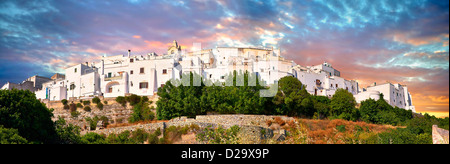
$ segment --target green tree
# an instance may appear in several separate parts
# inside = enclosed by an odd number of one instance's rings
[[[302,102],[310,96],[306,90],[306,86],[305,86],[296,78],[291,76],[287,76],[280,79],[278,83],[278,91],[273,99],[273,103],[275,104],[277,112],[280,114],[286,114],[292,116],[300,114],[309,115],[313,116],[311,115],[315,112],[310,113],[313,108],[311,105],[311,99],[305,101],[304,105],[302,107]]]
[[[27,144],[28,142],[26,139],[19,135],[19,133],[17,129],[8,128],[4,128],[1,124],[0,127],[0,144]]]
[[[355,121],[360,118],[359,117],[359,111],[355,109],[356,103],[356,102],[352,94],[346,90],[341,88],[338,88],[335,93],[331,99],[330,106],[330,115],[338,118]]]
[[[81,139],[80,134],[80,127],[76,126],[75,126],[72,124],[67,124],[65,120],[61,117],[59,116],[57,121],[55,123],[56,132],[58,137],[58,143],[63,144],[76,144],[80,143]]]
[[[53,115],[49,109],[45,105],[35,98],[35,94],[27,90],[20,90],[15,89],[11,90],[0,90],[0,124],[7,128],[18,129],[19,135],[25,138],[30,142],[45,143],[54,143],[57,137],[55,131],[54,124],[51,119]]]

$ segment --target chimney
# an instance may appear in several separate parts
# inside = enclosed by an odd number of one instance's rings
[[[128,58],[130,58],[130,54],[131,50],[128,50]]]

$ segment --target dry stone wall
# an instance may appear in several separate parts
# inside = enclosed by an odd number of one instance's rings
[[[444,129],[438,128],[438,126],[437,125],[433,125],[432,128],[432,132],[433,144],[449,144],[449,131]]]
[[[247,143],[260,143],[264,139],[269,139],[275,136],[280,137],[285,137],[285,130],[273,130],[269,128],[266,124],[266,120],[274,120],[275,117],[280,117],[282,120],[287,121],[296,120],[292,117],[278,116],[252,115],[199,115],[195,119],[191,118],[181,117],[172,119],[166,122],[151,123],[122,127],[110,128],[97,130],[88,132],[94,132],[99,134],[103,134],[107,135],[112,134],[117,134],[127,130],[131,132],[138,129],[142,129],[149,132],[153,131],[159,128],[163,130],[168,127],[173,126],[189,126],[193,124],[198,125],[201,129],[209,127],[214,128],[221,126],[224,128],[229,128],[235,125],[239,126],[241,130],[238,134],[239,138],[245,138]],[[83,134],[87,132],[86,130]]]

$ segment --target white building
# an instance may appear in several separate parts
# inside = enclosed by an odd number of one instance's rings
[[[332,67],[331,65],[326,62],[322,63],[324,64],[308,67],[304,67],[297,65],[293,67],[295,77],[297,77],[302,83],[302,84],[306,85],[306,89],[310,94],[315,95],[326,96],[331,98],[334,94],[337,89],[340,88],[345,89],[354,95],[358,94],[359,90],[359,87],[357,82],[353,80],[346,80],[340,76],[340,72]]]
[[[9,90],[13,89],[13,88],[21,90],[29,90],[32,92],[34,92],[42,88],[42,84],[51,80],[50,78],[39,76],[35,75],[35,76],[30,77],[20,83],[14,83],[8,82],[1,87],[0,89],[4,89]]]
[[[375,83],[368,87],[362,92],[355,95],[355,98],[358,103],[367,99],[371,98],[377,100],[380,98],[379,94],[383,93],[383,98],[392,106],[395,106],[415,112],[415,108],[412,103],[412,97],[408,90],[407,86],[399,84],[392,84],[388,82],[384,84],[378,85]]]
[[[379,99],[379,94],[383,93],[389,104],[414,111],[411,96],[406,87],[399,84],[392,84],[374,85],[360,93],[358,83],[354,80],[347,80],[341,77],[340,71],[336,70],[332,65],[326,62],[318,65],[304,67],[282,57],[280,49],[253,47],[218,47],[211,49],[200,49],[189,52],[183,51],[176,41],[167,49],[167,54],[159,55],[155,53],[132,55],[129,49],[127,55],[103,56],[99,63],[84,63],[66,68],[65,76],[56,74],[50,79],[46,79],[36,76],[28,79],[22,84],[7,83],[1,89],[6,89],[16,87],[34,90],[37,98],[55,100],[81,98],[87,98],[95,96],[114,97],[132,94],[147,96],[153,95],[169,80],[181,79],[184,73],[194,72],[200,75],[205,79],[230,85],[226,81],[226,76],[230,75],[233,71],[254,73],[263,81],[265,85],[276,84],[280,78],[287,76],[294,76],[303,83],[310,94],[332,97],[337,89],[342,88],[353,94],[358,103],[368,98]],[[194,79],[194,86],[200,85],[200,79]],[[249,79],[255,81],[248,85],[257,85],[255,79]],[[237,86],[245,85],[238,82]]]

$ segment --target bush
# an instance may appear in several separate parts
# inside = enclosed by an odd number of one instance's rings
[[[88,100],[84,101],[83,100],[83,105],[86,105],[84,106],[89,105],[90,105],[90,101]]]
[[[222,126],[218,126],[220,127],[214,129],[210,127],[204,128],[203,132],[197,133],[197,141],[204,142],[202,143],[222,144],[237,144],[239,143],[239,139],[236,134],[240,131],[240,127],[236,125],[234,125],[228,129],[224,129]]]
[[[80,112],[79,112],[75,110],[76,111],[72,111],[71,113],[71,117],[74,118],[78,118],[78,117],[80,114]]]
[[[63,106],[63,110],[64,109],[68,110],[70,108],[68,104],[66,104]]]
[[[96,97],[95,96],[92,100],[92,102],[97,104],[101,102],[100,98]]]
[[[129,102],[131,106],[133,106],[137,104],[141,101],[141,97],[134,94],[131,94],[131,95],[124,98]]]
[[[19,133],[17,129],[5,128],[1,125],[0,126],[0,144],[27,144],[28,142],[26,139],[19,135]]]
[[[90,106],[86,106],[82,109],[85,111],[88,112],[92,111],[91,110]]]
[[[76,104],[72,103],[69,105],[69,111],[71,112],[76,111],[77,108]]]
[[[105,100],[102,102],[107,105],[109,103]]]
[[[76,104],[77,108],[83,108],[83,105],[80,103],[78,103]]]
[[[99,110],[103,110],[103,104],[101,102],[96,105]]]
[[[64,99],[62,100],[61,101],[63,105],[67,105],[68,101],[69,100]]]
[[[126,97],[121,96],[117,96],[119,97],[116,97],[116,102],[120,104],[124,107],[126,107],[126,102],[127,102],[125,98]]]

